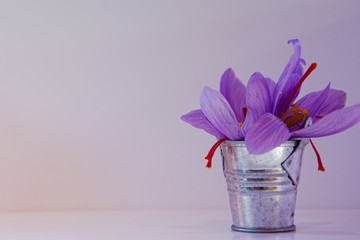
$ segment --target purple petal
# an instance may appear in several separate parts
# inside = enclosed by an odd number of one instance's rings
[[[214,127],[205,116],[202,111],[203,110],[198,109],[196,110],[194,110],[182,116],[181,119],[182,120],[188,123],[197,128],[202,129],[208,133],[218,138],[225,138],[225,135],[223,134]]]
[[[218,130],[231,140],[239,140],[243,138],[240,129],[239,124],[233,111],[231,107],[223,95],[219,92],[215,90],[208,87],[205,87],[202,92],[200,98],[200,102],[201,108],[203,112],[206,117],[212,124]]]
[[[243,108],[245,107],[246,99],[246,87],[242,84],[240,80],[236,78],[234,73],[232,69],[230,67],[229,69],[225,71],[221,78],[220,85],[220,91],[229,103],[235,114],[238,122],[243,122],[244,120],[244,113]]]
[[[252,111],[250,110],[248,110],[246,116],[244,123],[243,121],[243,126],[241,127],[241,131],[243,136],[246,136],[247,132],[248,132],[259,117],[258,116],[255,120],[255,117]]]
[[[271,95],[268,85],[267,80],[263,77],[261,73],[255,72],[250,78],[247,87],[246,95],[246,99],[247,109],[253,113],[254,119],[256,121],[262,115],[266,113],[271,111],[271,107],[272,102]]]
[[[273,112],[275,113],[276,108],[278,104],[279,98],[282,93],[285,86],[290,77],[297,68],[299,62],[304,62],[300,60],[301,52],[301,47],[300,43],[298,39],[288,40],[288,45],[290,42],[292,43],[294,48],[294,52],[283,72],[280,77],[276,85],[274,92],[274,101]]]
[[[346,98],[346,93],[340,90],[330,89],[328,95],[326,99],[322,105],[317,115],[313,115],[313,119],[314,123],[319,120],[316,116],[320,116],[323,117],[330,113],[334,111],[342,108],[345,106]],[[308,94],[303,97],[297,102],[295,103],[302,109],[308,110],[310,113],[313,111],[312,109],[322,92],[323,91],[316,91],[318,92],[313,92]]]
[[[306,109],[309,111],[309,115],[307,115],[313,119],[315,119],[315,118],[318,114],[319,113],[322,106],[326,100],[329,94],[330,87],[330,83],[329,83],[326,88],[322,91],[321,92],[315,102],[310,107],[310,109]]]
[[[276,83],[270,78],[265,78],[270,92],[272,98],[275,89]]]
[[[276,147],[288,140],[291,135],[288,129],[284,123],[277,117],[271,113],[267,113],[262,116],[253,126],[248,132],[245,138],[245,143],[250,154],[263,154]]]
[[[299,88],[292,99],[290,99],[298,84],[303,74],[303,68],[301,64],[299,63],[294,71],[291,75],[287,82],[285,84],[282,90],[282,92],[279,96],[276,108],[275,109],[275,115],[279,117],[288,109],[285,108],[289,105],[290,107],[297,97],[299,93],[301,88]]]
[[[300,58],[300,63],[304,65],[305,67],[306,65],[306,63],[304,59]]]
[[[311,117],[313,121],[311,122],[314,123],[319,119],[315,117],[318,116],[318,115],[324,104],[329,95],[330,89],[330,82],[327,87],[324,90],[317,92],[320,93],[315,95],[317,96],[312,99],[308,99],[312,101],[310,102],[305,102],[301,101],[304,103],[303,106],[299,105],[299,108],[303,110],[307,110],[310,114],[306,117]],[[301,122],[296,125],[290,128],[290,132],[294,132],[302,128],[303,128],[303,123],[305,122]],[[305,103],[307,108],[303,108]]]
[[[360,121],[360,104],[336,110],[322,118],[312,125],[308,127],[304,128],[292,133],[292,137],[309,138],[321,137],[335,134],[343,131],[353,126]]]

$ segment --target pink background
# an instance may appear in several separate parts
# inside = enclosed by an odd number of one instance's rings
[[[199,107],[199,96],[204,85],[218,89],[220,76],[226,68],[231,67],[245,84],[253,72],[259,71],[276,81],[292,53],[292,47],[286,44],[288,39],[299,38],[303,47],[302,56],[308,63],[317,62],[319,67],[304,83],[302,93],[323,89],[330,80],[333,88],[345,90],[348,94],[348,106],[360,102],[359,66],[360,18],[358,1],[205,1],[1,1],[0,6],[0,195],[0,211],[69,210],[165,209],[228,208],[227,193],[218,151],[215,156],[212,170],[206,169],[204,157],[215,141],[213,137],[180,121],[180,115]],[[325,174],[317,171],[316,157],[310,146],[305,151],[297,207],[360,207],[359,176],[359,144],[360,124],[349,131],[314,141],[321,154],[326,170]]]

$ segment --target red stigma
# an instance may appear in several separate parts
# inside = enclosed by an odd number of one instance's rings
[[[316,154],[318,163],[318,170],[324,172],[325,170],[325,168],[323,166],[320,155],[317,150],[311,139],[310,138],[310,142]]]
[[[222,139],[219,140],[213,145],[208,154],[208,155],[204,158],[209,161],[208,162],[206,166],[206,168],[211,168],[212,164],[212,159],[216,150],[221,144],[223,142],[228,139],[227,137]]]
[[[308,69],[302,77],[296,87],[291,96],[287,105],[285,109],[285,111],[288,109],[290,105],[292,100],[302,84],[305,80],[310,74],[317,66],[317,63],[312,63]]]
[[[245,106],[243,109],[244,117],[245,120],[247,113],[247,108]]]

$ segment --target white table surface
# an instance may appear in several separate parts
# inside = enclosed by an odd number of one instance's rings
[[[223,240],[230,239],[234,240],[241,239],[308,239],[328,240],[335,239],[353,239],[360,240],[360,209],[297,209],[295,218],[297,231],[289,233],[262,234],[234,232],[230,231],[231,219],[229,210],[173,210],[151,211],[124,211],[102,212],[53,212],[15,213],[0,213],[0,239],[12,240],[13,239],[20,240],[24,239],[28,240],[57,239],[65,240],[94,239],[104,240],[113,239],[179,239],[186,240],[190,239]]]

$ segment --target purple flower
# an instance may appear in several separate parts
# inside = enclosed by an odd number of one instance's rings
[[[345,92],[338,90],[330,89],[330,84],[323,90],[306,95],[294,104],[293,103],[299,93],[301,85],[308,75],[316,68],[317,64],[312,64],[309,68],[307,72],[303,75],[302,64],[305,65],[305,61],[300,58],[301,52],[301,47],[298,40],[289,40],[294,46],[294,53],[280,77],[272,93],[267,98],[274,97],[273,99],[272,111],[264,111],[259,102],[254,109],[247,105],[249,112],[257,112],[256,119],[246,134],[245,141],[248,150],[250,154],[262,154],[276,147],[291,138],[312,138],[326,136],[338,133],[351,127],[360,121],[360,104],[345,108],[346,96]],[[269,84],[264,79],[255,85],[252,92],[267,92],[263,90],[267,84],[270,91]],[[307,128],[302,128],[307,117],[313,118],[313,124]],[[267,97],[257,98],[258,102]],[[250,78],[249,84],[252,82]]]
[[[204,88],[200,96],[200,103],[201,109],[192,111],[182,116],[181,119],[197,128],[202,129],[218,138],[227,138],[231,140],[244,140],[244,134],[240,125],[245,121],[245,115],[244,111],[246,98],[246,87],[236,78],[232,69],[228,69],[222,76],[220,84],[220,92],[217,91],[208,87]]]
[[[236,77],[231,69],[226,70],[221,79],[219,92],[208,87],[203,88],[200,98],[200,108],[182,116],[181,119],[195,127],[202,129],[220,139],[244,140],[250,154],[262,154],[278,146],[291,138],[313,138],[326,136],[338,133],[351,127],[360,121],[360,104],[345,108],[346,96],[345,92],[329,88],[330,84],[323,90],[310,93],[295,102],[300,90],[301,84],[317,66],[314,62],[304,74],[303,67],[305,62],[301,57],[301,46],[298,39],[288,41],[294,45],[294,53],[282,73],[277,83],[257,72],[251,76],[246,88]],[[310,127],[303,128],[305,120],[310,117],[314,120]],[[212,154],[216,150],[212,149]]]

